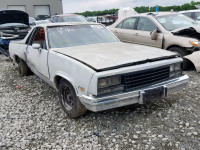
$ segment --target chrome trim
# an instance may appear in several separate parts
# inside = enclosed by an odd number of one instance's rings
[[[143,104],[145,103],[144,98],[145,91],[157,88],[162,87],[164,88],[163,97],[165,97],[170,93],[177,91],[181,89],[185,86],[186,86],[189,81],[189,77],[187,75],[183,75],[183,76],[166,81],[139,89],[134,91],[112,95],[107,96],[103,97],[87,96],[84,95],[79,97],[80,100],[85,107],[89,110],[96,112],[109,109],[120,107],[133,104],[140,103],[138,104]]]

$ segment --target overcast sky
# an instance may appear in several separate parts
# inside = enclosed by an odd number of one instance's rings
[[[116,8],[127,7],[146,6],[151,6],[160,5],[164,6],[171,5],[180,5],[186,3],[191,2],[191,0],[63,0],[63,5],[64,13],[69,13],[80,12],[89,11],[102,10]]]

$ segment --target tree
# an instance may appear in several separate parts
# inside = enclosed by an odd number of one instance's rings
[[[189,10],[196,9],[195,5],[199,5],[200,3],[200,2],[196,2],[192,1],[191,3],[187,3],[181,6],[159,6],[159,10],[162,11],[169,11],[173,10],[176,11]],[[97,16],[98,14],[107,13],[113,13],[113,14],[119,9],[109,9],[111,10],[95,11],[88,11],[81,13],[75,13],[77,14],[85,16],[85,17],[90,16]],[[155,12],[156,10],[156,6],[152,7],[148,7],[142,6],[140,7],[136,7],[134,8],[136,12],[141,13],[151,12]]]

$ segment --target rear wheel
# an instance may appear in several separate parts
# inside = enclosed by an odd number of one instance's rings
[[[184,58],[183,57],[190,54],[190,53],[183,48],[179,47],[172,47],[168,50],[176,53],[183,58],[183,70],[184,70],[188,69],[191,63],[190,62],[190,61]]]
[[[21,59],[19,59],[18,62],[18,70],[20,75],[23,76],[28,76],[30,71],[25,61]]]
[[[84,105],[80,102],[79,98],[77,97],[74,89],[72,85],[67,81],[63,79],[61,79],[59,86],[59,97],[60,103],[64,111],[69,117],[73,118],[77,118],[83,115],[87,112],[87,110]]]

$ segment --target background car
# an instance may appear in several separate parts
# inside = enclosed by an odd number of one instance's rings
[[[39,20],[45,20],[51,18],[50,16],[46,15],[39,15],[34,19]]]
[[[96,22],[97,24],[97,17],[87,17],[87,21],[90,22]]]
[[[31,27],[36,20],[35,18],[31,17],[29,17],[29,24]]]
[[[32,26],[43,24],[51,23],[51,21],[47,20],[41,20],[37,21],[34,21],[32,24]]]
[[[200,10],[198,9],[194,10],[191,10],[178,12],[185,15],[199,22],[200,22]]]
[[[124,42],[145,45],[164,49],[178,53],[179,55],[183,57],[192,53],[200,50],[200,46],[199,42],[200,38],[199,30],[198,23],[192,19],[181,14],[169,12],[156,13],[140,14],[134,16],[119,20],[112,25],[108,27],[120,40]],[[187,69],[190,63],[191,62],[184,58],[184,69]]]
[[[80,15],[72,14],[64,14],[60,15],[56,15],[51,17],[51,22],[88,22],[86,18]]]

